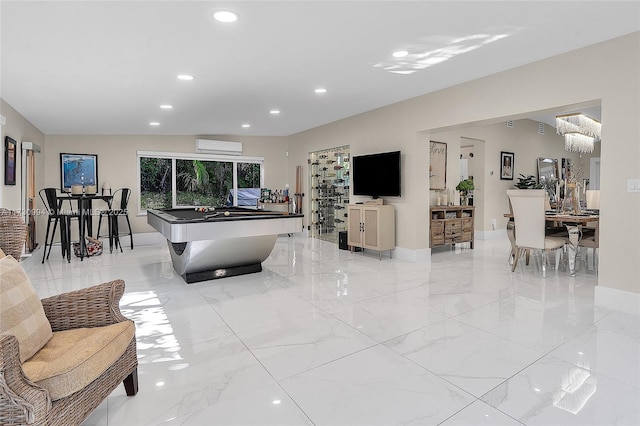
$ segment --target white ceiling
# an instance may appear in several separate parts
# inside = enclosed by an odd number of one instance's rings
[[[66,1],[1,1],[1,97],[46,134],[73,134],[288,135],[356,114],[595,43],[640,30],[640,1],[492,1],[253,1]],[[235,24],[219,24],[210,17],[213,11],[227,8],[236,11],[241,17]],[[192,73],[196,79],[188,83],[175,79],[178,73]],[[392,52],[402,49],[411,52],[407,58],[393,59]],[[160,110],[161,103],[173,104],[173,111]],[[321,96],[313,92],[319,86],[329,91]],[[270,116],[269,109],[280,108],[280,116]],[[161,122],[158,127],[149,127],[151,120]],[[252,124],[248,130],[241,127],[243,122]]]

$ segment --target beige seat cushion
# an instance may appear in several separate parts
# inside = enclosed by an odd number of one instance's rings
[[[32,381],[49,391],[52,400],[60,399],[82,389],[97,378],[118,359],[122,356],[130,342],[134,338],[135,328],[133,321],[126,321],[103,327],[73,329],[53,333],[53,337],[49,341],[38,353],[24,363],[22,367],[27,377]]]
[[[566,240],[562,238],[552,237],[546,237],[544,241],[545,249],[546,250],[552,250],[557,249],[563,247],[566,241]]]
[[[0,257],[0,334],[12,334],[18,339],[21,363],[32,356],[45,345],[52,335],[52,330],[41,303],[28,277],[19,263],[11,256]]]

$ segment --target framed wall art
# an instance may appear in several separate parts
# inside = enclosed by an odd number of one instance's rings
[[[430,141],[430,151],[429,174],[430,190],[446,190],[447,149],[447,144],[442,142]]]
[[[16,141],[8,136],[6,136],[5,139],[4,166],[5,175],[4,178],[4,185],[16,185],[16,149],[17,145]]]
[[[506,152],[502,151],[500,155],[500,180],[513,180],[514,176],[514,153],[510,152]]]
[[[97,185],[98,177],[98,166],[97,155],[93,154],[76,154],[60,153],[61,171],[61,190],[65,192],[70,192],[72,185],[80,185],[84,186],[91,185]]]

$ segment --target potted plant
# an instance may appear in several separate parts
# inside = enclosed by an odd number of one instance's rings
[[[469,191],[473,191],[474,189],[474,185],[473,180],[469,179],[464,179],[457,184],[456,189],[460,192],[461,196],[461,205],[467,205],[468,201],[468,195]]]
[[[533,175],[525,176],[522,174],[520,174],[518,180],[518,181],[514,186],[519,189],[538,189],[540,188],[537,183],[535,178]]]

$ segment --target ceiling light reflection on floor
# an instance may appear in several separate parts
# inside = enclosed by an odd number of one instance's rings
[[[121,300],[121,310],[124,315],[134,321],[136,325],[136,335],[138,348],[145,352],[146,356],[138,356],[140,363],[152,363],[181,361],[183,358],[180,353],[181,347],[174,333],[173,329],[160,300],[156,293],[151,291],[137,292],[125,293]]]
[[[555,392],[552,397],[554,406],[575,415],[582,410],[590,398],[596,393],[597,387],[597,379],[586,370],[578,368],[572,368],[569,372],[562,377],[562,383],[561,388]]]

